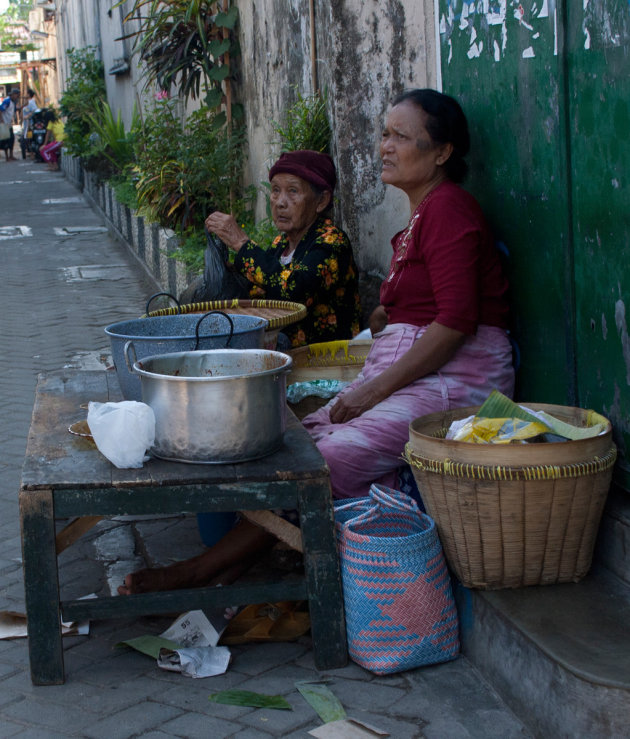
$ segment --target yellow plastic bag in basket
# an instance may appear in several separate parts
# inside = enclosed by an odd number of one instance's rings
[[[498,443],[502,444],[518,442],[535,437],[550,430],[544,423],[536,421],[527,421],[516,418],[481,418],[476,416],[462,427],[454,436],[454,440],[475,443]]]

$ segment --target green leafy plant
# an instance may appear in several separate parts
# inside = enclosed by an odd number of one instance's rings
[[[228,84],[233,75],[230,59],[239,53],[239,46],[232,33],[238,18],[238,11],[235,5],[230,7],[227,0],[172,0],[166,3],[161,0],[136,0],[124,20],[140,24],[122,38],[134,38],[134,52],[140,56],[144,64],[147,85],[154,83],[166,91],[175,85],[181,97],[201,98],[207,107],[215,108],[232,95],[224,93],[223,84]]]
[[[201,273],[204,267],[204,252],[206,245],[206,239],[205,232],[198,229],[190,228],[179,234],[178,242],[180,246],[169,255],[184,263],[189,271],[194,274]]]
[[[110,178],[108,184],[113,188],[117,201],[125,205],[134,210],[138,210],[138,198],[136,186],[137,182],[133,168],[127,167],[123,172]]]
[[[182,246],[177,254],[191,270],[196,271],[202,266],[205,245],[204,220],[210,212],[217,209],[233,213],[242,223],[251,221],[251,206],[254,195],[253,188],[241,188],[240,182],[246,147],[245,131],[243,127],[222,125],[221,116],[205,107],[192,113],[182,126],[178,117],[178,102],[161,98],[145,113],[140,135],[135,139],[138,206],[143,213],[159,223],[176,231],[182,239]]]
[[[296,102],[287,111],[285,123],[281,124],[274,121],[274,130],[280,139],[279,143],[282,152],[304,149],[309,149],[322,152],[327,152],[330,144],[331,132],[327,111],[327,105],[328,99],[327,92],[304,96],[298,92]]]
[[[92,126],[91,117],[94,113],[106,99],[103,64],[96,56],[96,47],[89,46],[82,49],[69,49],[67,53],[70,63],[70,74],[67,81],[66,87],[60,100],[61,113],[65,116],[66,120],[64,126],[65,137],[64,146],[69,153],[76,156],[82,156],[88,153],[92,146],[89,140]]]
[[[117,173],[121,173],[124,169],[135,162],[134,140],[140,129],[140,120],[135,104],[133,109],[131,127],[127,133],[119,110],[115,119],[109,104],[102,100],[100,107],[88,118],[91,128],[90,139],[92,143],[91,155],[101,155],[107,159]]]

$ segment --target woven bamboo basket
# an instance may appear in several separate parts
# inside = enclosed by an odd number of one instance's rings
[[[176,307],[172,307],[149,312],[147,316],[159,316],[174,315],[180,313],[204,313],[214,310],[221,310],[229,313],[244,314],[262,317],[268,320],[269,324],[265,332],[265,348],[274,350],[276,346],[278,334],[282,328],[301,320],[307,315],[307,309],[303,304],[287,301],[268,300],[258,299],[251,300],[229,299],[186,304]]]
[[[595,412],[572,407],[532,403],[524,405],[535,410],[543,410],[563,421],[584,427],[604,422],[606,430],[598,436],[577,441],[533,444],[476,444],[446,440],[445,435],[452,422],[475,414],[478,406],[425,415],[412,422],[405,456],[411,467],[429,515],[435,520],[449,566],[466,587],[481,589],[497,589],[580,581],[590,569],[595,541],[616,458],[610,422]]]
[[[288,381],[290,383],[324,379],[347,380],[353,380],[360,372],[373,342],[370,338],[359,340],[345,340],[313,344],[295,349],[290,352],[293,362]]]
[[[317,380],[330,380],[353,381],[360,372],[373,342],[372,339],[346,340],[313,344],[289,351],[293,361],[292,368],[287,380],[288,385],[299,382],[309,382]],[[328,399],[315,396],[308,396],[298,402],[289,405],[299,419],[317,410],[328,402]]]

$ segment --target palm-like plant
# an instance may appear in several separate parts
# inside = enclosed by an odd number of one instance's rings
[[[120,172],[126,167],[134,162],[134,138],[140,127],[140,119],[135,104],[133,110],[131,128],[126,133],[120,110],[115,118],[108,102],[102,101],[100,109],[88,116],[92,133],[96,135],[96,140],[93,153],[103,155],[113,166],[115,171]]]
[[[153,83],[166,90],[176,84],[181,97],[195,99],[202,96],[206,105],[212,108],[217,107],[225,98],[222,83],[231,77],[230,58],[238,49],[237,43],[230,38],[230,32],[235,26],[238,16],[237,8],[229,5],[228,0],[172,0],[166,3],[161,0],[136,0],[124,21],[139,21],[139,27],[123,38],[134,38],[134,51],[139,54],[145,65],[147,84]]]

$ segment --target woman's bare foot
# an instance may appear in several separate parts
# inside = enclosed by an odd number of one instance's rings
[[[126,575],[123,585],[118,587],[118,594],[123,595],[198,587],[214,584],[228,584],[232,582],[258,560],[260,554],[275,544],[277,540],[274,536],[246,520],[242,520],[219,541],[214,546],[193,558],[165,567],[141,570]]]
[[[175,570],[168,567],[162,567],[164,568],[144,569],[126,575],[123,585],[118,587],[118,593],[122,595],[178,589],[188,587],[187,579]]]

